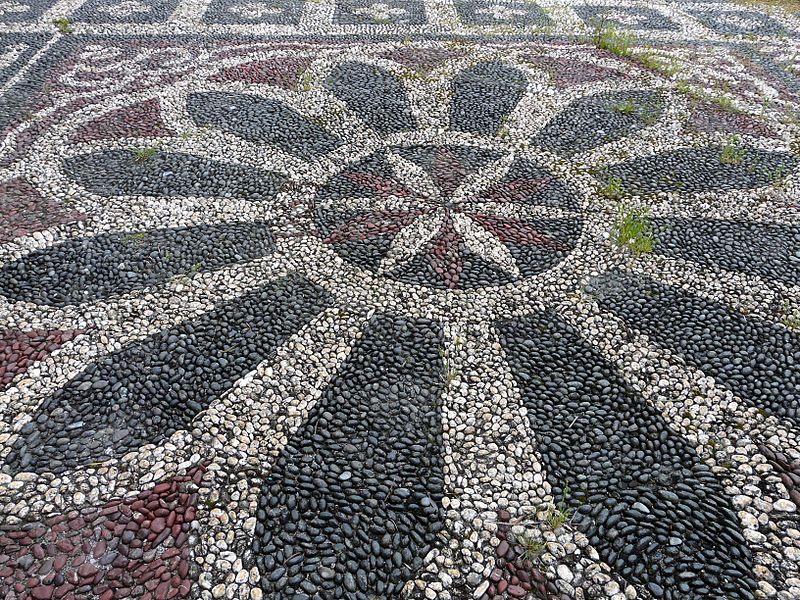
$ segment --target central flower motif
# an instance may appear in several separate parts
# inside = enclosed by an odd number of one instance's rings
[[[539,273],[555,266],[574,246],[580,234],[580,221],[577,201],[550,173],[529,160],[517,158],[515,154],[464,145],[416,145],[389,147],[350,166],[333,178],[320,191],[316,199],[315,218],[324,242],[332,245],[345,260],[384,276],[405,282],[443,288],[470,288],[503,284]]]

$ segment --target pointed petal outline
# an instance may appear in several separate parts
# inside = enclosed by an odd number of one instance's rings
[[[442,280],[447,288],[454,289],[458,286],[461,271],[463,267],[459,247],[459,238],[454,228],[450,214],[447,214],[440,230],[434,241],[434,245],[429,257],[430,265]]]
[[[530,223],[516,219],[491,215],[467,214],[471,219],[502,241],[522,245],[533,245],[554,251],[570,251],[569,246],[541,232]]]
[[[418,196],[422,198],[433,200],[437,200],[440,196],[439,190],[428,173],[418,165],[402,157],[395,153],[387,153],[386,158],[391,166],[396,179],[400,181],[404,186]]]
[[[450,104],[450,122],[452,130],[485,135],[495,135],[504,121],[512,114],[527,91],[528,81],[526,77],[518,68],[497,60],[491,60],[462,70],[452,79],[452,96]]]
[[[555,180],[550,175],[538,180],[533,179],[509,181],[510,182],[499,182],[484,190],[482,194],[480,195],[481,199],[498,203],[520,202],[537,194]]]
[[[401,197],[406,197],[411,195],[411,191],[407,188],[397,183],[398,182],[383,176],[371,173],[357,172],[348,172],[343,175],[350,181],[371,190],[380,196],[393,195]]]
[[[458,158],[452,154],[447,146],[438,146],[434,154],[432,164],[432,176],[437,179],[436,175],[442,173],[455,174],[462,182],[468,174],[466,169]],[[437,183],[441,193],[446,196],[451,196],[460,184],[453,186],[443,178],[439,177],[439,183]]]
[[[445,214],[443,208],[423,215],[398,232],[382,262],[379,272],[385,273],[413,258],[439,233],[444,222]]]
[[[417,122],[412,110],[406,87],[398,77],[388,70],[377,65],[353,61],[337,65],[331,72],[324,85],[326,89],[347,105],[349,109],[368,127],[378,134],[384,135],[417,129]],[[362,91],[369,90],[369,94]]]
[[[513,256],[508,248],[491,232],[463,214],[457,213],[452,215],[454,228],[461,238],[468,250],[496,264],[509,274],[517,278],[521,276],[519,269]]]
[[[462,202],[480,195],[487,190],[487,186],[493,186],[493,183],[502,179],[507,175],[516,159],[516,155],[512,152],[502,157],[476,172],[471,174],[466,177],[464,182],[454,191],[450,199],[454,203]]]
[[[415,211],[382,211],[365,213],[354,218],[346,221],[325,236],[323,242],[328,243],[334,243],[350,241],[359,241],[398,231],[411,223],[424,212],[420,210]]]
[[[197,125],[212,127],[251,143],[274,146],[287,153],[308,160],[315,160],[337,148],[342,143],[336,136],[313,122],[293,108],[276,99],[257,95],[226,91],[208,91],[191,93],[186,101],[186,110]],[[306,143],[298,144],[297,139],[302,139]]]

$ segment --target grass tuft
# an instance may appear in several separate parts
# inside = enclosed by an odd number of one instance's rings
[[[298,85],[298,89],[302,92],[307,92],[311,91],[312,87],[313,77],[311,73],[307,70],[301,74],[300,79]]]
[[[782,313],[782,323],[788,328],[796,331],[800,331],[800,308],[792,306],[789,301],[785,301]]]
[[[534,561],[540,555],[546,544],[542,541],[536,540],[532,537],[524,535],[517,538],[517,542],[522,548],[521,558],[524,560]]]
[[[636,208],[621,204],[618,209],[618,213],[613,225],[611,239],[618,246],[629,250],[638,256],[651,252],[655,245],[655,233],[650,219],[649,208]]]
[[[134,158],[137,162],[143,162],[152,159],[156,154],[158,150],[155,147],[151,146],[150,147],[140,148],[134,148],[132,151]]]
[[[452,383],[458,375],[458,371],[450,362],[445,349],[442,345],[439,345],[438,352],[442,362],[442,379],[445,390],[449,388]]]
[[[565,483],[562,493],[561,499],[558,504],[549,506],[547,511],[543,520],[544,524],[549,530],[554,531],[558,529],[571,520],[571,512],[567,504],[567,500],[569,492],[568,484]]]
[[[592,38],[594,45],[599,49],[606,50],[619,57],[627,58],[632,56],[632,46],[636,40],[632,34],[617,31],[614,25],[604,20],[601,20],[596,23]]]
[[[146,241],[148,236],[146,232],[137,232],[135,233],[128,233],[124,235],[122,239],[123,243],[141,245]]]
[[[613,105],[613,110],[620,113],[625,114],[632,114],[636,109],[636,104],[630,99],[624,100]]]
[[[649,48],[646,52],[632,54],[630,58],[643,67],[651,71],[656,72],[665,77],[670,78],[679,72],[679,67],[676,59],[672,58],[669,62],[663,60],[652,52]]]
[[[620,177],[608,177],[603,185],[600,187],[599,192],[603,197],[614,200],[620,200],[624,195],[624,191]]]
[[[722,147],[720,154],[720,162],[727,165],[740,165],[744,156],[744,149],[740,144],[738,138],[735,136],[730,136]]]
[[[67,34],[72,32],[71,24],[68,18],[64,17],[59,17],[53,20],[53,24],[55,25],[59,32],[63,34]]]

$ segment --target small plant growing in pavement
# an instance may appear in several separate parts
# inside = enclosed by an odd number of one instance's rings
[[[731,97],[725,94],[716,94],[718,95],[711,96],[711,100],[721,109],[726,112],[735,113],[741,112],[739,108],[735,105]]]
[[[53,20],[53,23],[56,27],[60,33],[65,34],[72,32],[71,24],[68,18],[64,17],[60,17]]]
[[[458,376],[458,372],[450,362],[445,349],[441,344],[438,349],[439,355],[442,361],[442,378],[445,390],[449,388],[453,381]]]
[[[639,117],[645,125],[653,125],[658,120],[661,113],[661,106],[657,103],[651,103],[640,108],[638,115]]]
[[[782,312],[782,323],[788,328],[796,331],[800,330],[800,307],[793,307],[788,300],[784,304]]]
[[[744,150],[741,146],[737,137],[732,135],[721,148],[720,157],[720,162],[727,165],[740,165],[744,157]]]
[[[302,73],[300,77],[299,84],[298,86],[300,91],[305,92],[309,92],[312,88],[313,75],[307,70]]]
[[[517,538],[517,543],[522,548],[522,552],[520,555],[522,559],[532,561],[538,558],[545,546],[545,542],[534,539],[532,536],[526,535],[522,535]]]
[[[623,197],[624,193],[621,178],[612,176],[606,178],[606,179],[599,191],[602,196],[613,200],[617,200]]]
[[[562,491],[561,499],[557,505],[550,505],[546,512],[543,520],[544,524],[549,530],[554,531],[558,529],[571,520],[571,512],[567,504],[567,500],[569,492],[568,484],[566,482]]]
[[[651,71],[656,72],[668,78],[674,76],[679,72],[679,68],[676,59],[672,58],[668,63],[659,57],[650,49],[643,52],[632,54],[631,58],[641,66]]]
[[[147,237],[147,233],[143,232],[138,232],[136,233],[129,233],[124,235],[122,239],[123,242],[129,244],[141,245],[146,241]]]
[[[140,148],[136,148],[132,150],[134,158],[137,162],[144,162],[151,159],[155,156],[157,152],[157,148],[151,146],[151,147]]]
[[[620,102],[615,103],[613,107],[613,111],[625,114],[632,114],[636,110],[636,106],[632,99],[627,99]]]
[[[618,32],[613,24],[604,19],[602,19],[596,22],[592,39],[594,44],[598,49],[602,49],[611,52],[617,56],[627,58],[632,55],[631,47],[635,40],[632,34]]]
[[[618,209],[617,216],[613,224],[611,239],[618,246],[629,250],[638,255],[645,254],[651,252],[655,245],[655,233],[649,215],[649,208],[636,208],[621,204]]]

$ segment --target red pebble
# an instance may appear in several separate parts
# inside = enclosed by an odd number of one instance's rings
[[[34,599],[39,600],[47,600],[51,598],[53,594],[54,590],[54,586],[38,586],[31,590],[31,595]]]

